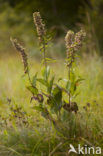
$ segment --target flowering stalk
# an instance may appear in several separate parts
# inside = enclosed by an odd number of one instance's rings
[[[25,48],[17,42],[17,39],[14,39],[10,38],[11,41],[13,45],[20,54],[21,56],[24,67],[24,73],[27,74],[28,74],[28,78],[31,85],[32,85],[31,79],[29,73],[28,61],[26,60],[28,60],[27,55],[25,52]]]
[[[75,34],[74,33],[73,31],[68,31],[65,37],[66,46],[67,52],[67,60],[68,74],[68,78],[70,82],[71,76],[71,71],[72,65],[75,60],[75,55],[77,51],[81,48],[82,44],[83,41],[86,35],[86,33],[82,30],[81,30]],[[71,100],[70,102],[71,96],[71,94],[69,90],[69,103],[71,106]]]
[[[79,50],[82,46],[83,40],[85,39],[86,35],[85,31],[81,30],[75,34],[74,45],[74,50],[75,52]]]
[[[27,55],[25,52],[25,48],[18,43],[16,39],[14,39],[10,38],[11,41],[13,45],[20,54],[22,58],[22,60],[24,67],[24,72],[25,74],[28,73],[28,65],[27,58],[28,60]]]
[[[65,37],[66,46],[67,50],[67,60],[68,74],[68,78],[70,82],[70,80],[71,75],[70,77],[71,70],[71,64],[73,57],[73,52],[74,52],[72,47],[74,35],[74,32],[72,31],[68,31]],[[70,96],[70,90],[69,92],[69,105],[71,102],[70,103],[70,98],[71,94]]]
[[[34,12],[33,15],[34,23],[36,27],[37,32],[39,41],[41,46],[42,46],[43,53],[44,63],[47,68],[46,56],[45,52],[46,54],[45,40],[46,31],[45,30],[45,25],[42,20],[40,13],[41,12]]]

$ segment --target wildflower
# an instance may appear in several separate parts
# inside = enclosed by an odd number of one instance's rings
[[[13,38],[10,39],[13,45],[20,54],[21,54],[22,60],[24,67],[24,73],[26,74],[28,72],[28,68],[27,55],[25,52],[25,48],[18,43],[16,39],[11,39]]]
[[[86,35],[86,33],[82,30],[81,30],[75,34],[74,33],[73,31],[68,31],[65,38],[66,45],[67,51],[67,60],[68,58],[67,62],[67,66],[71,66],[74,61],[76,51],[77,51],[81,48],[82,44],[83,41]]]
[[[82,45],[82,43],[86,35],[86,33],[82,30],[81,30],[75,34],[75,46],[74,47],[75,51],[80,49]]]
[[[43,37],[44,37],[46,32],[45,31],[45,25],[42,21],[42,20],[41,16],[39,12],[35,12],[34,14],[33,12],[34,23],[36,27],[38,36],[39,37],[39,41],[42,42],[43,42]]]
[[[74,33],[73,31],[68,31],[65,38],[66,45],[67,51],[67,58],[70,58],[71,54],[72,56],[73,50],[73,45],[72,47],[73,43]]]
[[[70,30],[71,31],[68,31],[65,38],[66,46],[68,49],[70,46],[73,42],[74,34],[74,32]]]

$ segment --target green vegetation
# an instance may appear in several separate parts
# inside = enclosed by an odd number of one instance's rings
[[[49,44],[51,37],[45,32],[45,28],[39,13],[34,13],[34,20],[37,30],[38,35],[41,54],[43,57],[42,61],[31,58],[27,55],[24,48],[15,39],[11,39],[12,43],[21,55],[24,67],[24,75],[23,73],[22,64],[18,55],[10,53],[2,55],[0,59],[0,85],[1,89],[0,96],[0,125],[1,123],[0,132],[0,156],[43,156],[41,155],[50,156],[63,156],[68,155],[68,151],[70,144],[73,144],[76,148],[78,144],[92,146],[96,147],[99,146],[103,149],[103,118],[102,120],[103,113],[103,109],[102,105],[103,99],[103,82],[102,84],[103,76],[102,67],[103,65],[102,58],[96,54],[88,54],[82,53],[80,58],[78,51],[81,47],[85,36],[84,30],[77,33],[70,31],[69,30],[65,38],[66,42],[67,54],[66,60],[60,57],[56,60],[46,57],[49,48]],[[69,77],[67,76],[69,71]]]
[[[70,124],[71,130],[66,131],[64,134],[54,130],[51,124],[37,113],[33,108],[35,105],[35,101],[30,102],[31,95],[25,87],[25,81],[22,74],[23,71],[22,64],[19,57],[17,55],[13,56],[10,56],[0,59],[0,68],[1,66],[0,75],[0,84],[1,88],[0,97],[0,113],[2,117],[0,121],[1,126],[0,141],[1,139],[0,146],[0,155],[5,156],[9,155],[11,156],[20,155],[24,156],[33,155],[43,155],[41,154],[48,155],[49,151],[51,152],[59,145],[60,145],[53,154],[55,155],[61,155],[65,154],[68,150],[70,142],[76,147],[78,143],[83,144],[88,144],[88,142],[96,146],[103,148],[103,142],[102,138],[103,134],[102,130],[103,128],[103,118],[102,120],[103,113],[103,109],[102,105],[103,99],[103,82],[102,84],[103,76],[102,68],[103,64],[102,61],[99,57],[95,56],[84,56],[80,59],[79,66],[79,70],[76,72],[80,75],[85,79],[77,90],[81,93],[76,97],[76,99],[79,109],[78,113],[72,122],[76,122],[80,124],[79,128],[77,128],[78,132],[79,133],[75,132],[75,124]],[[19,120],[13,117],[12,120],[7,126],[2,122],[4,122],[4,118],[8,119],[9,114],[13,114],[13,110],[10,110],[10,105],[8,99],[11,99],[11,106],[18,107],[22,106],[22,112],[26,112],[25,119],[22,119],[29,122],[29,124],[22,124],[22,126],[17,124],[15,126],[15,120]],[[60,76],[66,77],[66,72],[65,65],[63,65],[63,60],[60,60],[51,66],[59,79]],[[33,74],[40,70],[41,66],[36,60],[30,60],[31,74]],[[78,138],[72,137],[68,137],[68,140],[63,136],[74,135],[69,133],[69,131],[72,133],[78,133]],[[87,106],[87,103],[90,103],[90,107]],[[22,120],[20,117],[20,121]]]

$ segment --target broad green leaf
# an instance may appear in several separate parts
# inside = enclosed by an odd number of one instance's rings
[[[75,93],[77,89],[78,83],[84,80],[85,79],[80,78],[76,80],[77,81],[72,82],[71,87],[71,92],[73,96],[74,94]]]
[[[54,79],[54,76],[53,76],[50,81],[49,84],[48,89],[48,91],[50,94],[53,86]]]
[[[31,86],[27,86],[27,89],[33,94],[38,94],[38,89],[35,87]]]
[[[66,86],[67,91],[70,91],[71,85],[71,81],[67,81]]]
[[[56,111],[60,110],[58,105],[54,97],[52,96],[48,98],[47,101],[48,106],[49,105],[52,112],[53,113],[58,112]]]
[[[47,58],[46,57],[46,62],[56,62],[56,60],[55,59]]]
[[[86,79],[81,78],[78,78],[76,81],[76,83],[78,83]]]
[[[58,82],[62,80],[65,82],[69,81],[66,79],[60,78],[59,77]]]
[[[72,96],[72,99],[77,97],[80,93],[80,92],[77,93]]]
[[[60,78],[59,77],[58,82],[62,80],[62,78]]]
[[[38,111],[40,111],[40,112],[44,110],[44,108],[40,106],[34,106],[33,108]]]
[[[77,88],[75,83],[73,82],[72,81],[70,91],[72,96],[73,96]]]
[[[37,81],[38,81],[42,84],[47,87],[48,85],[47,81],[43,79],[37,79]]]
[[[52,92],[54,99],[55,97],[56,102],[60,102],[62,98],[62,91],[57,85],[53,90],[53,92]]]
[[[52,59],[50,58],[46,58],[46,61],[52,61]]]
[[[50,74],[50,67],[48,65],[46,68],[45,66],[42,70],[42,74],[43,78],[47,81]]]
[[[46,71],[46,76],[47,80],[50,74],[50,68],[51,67],[47,66]]]
[[[53,99],[52,100],[54,105],[53,108],[55,111],[59,111],[61,109],[62,103],[62,90],[57,86],[53,89],[52,93]]]
[[[33,75],[32,84],[35,88],[36,86],[37,76],[37,72],[34,77]]]

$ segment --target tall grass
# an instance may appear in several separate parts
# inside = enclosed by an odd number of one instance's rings
[[[76,98],[80,111],[82,118],[78,116],[77,120],[80,124],[78,129],[78,135],[82,137],[75,138],[69,137],[69,140],[64,137],[65,135],[68,136],[68,130],[66,135],[63,131],[58,133],[52,128],[50,135],[49,132],[48,125],[48,121],[42,118],[38,123],[38,119],[41,118],[31,107],[30,100],[30,96],[31,96],[25,88],[25,83],[21,73],[22,73],[23,68],[18,56],[14,55],[15,56],[2,57],[0,60],[0,68],[1,66],[0,75],[0,84],[1,88],[0,93],[0,111],[3,117],[7,116],[9,109],[9,105],[7,99],[8,98],[12,99],[14,105],[24,106],[23,107],[27,114],[35,117],[30,121],[32,128],[27,128],[23,127],[19,128],[14,127],[13,129],[5,127],[0,133],[1,142],[0,147],[0,156],[6,156],[8,155],[13,156],[20,155],[24,156],[33,155],[47,155],[54,150],[54,155],[66,155],[70,143],[76,146],[77,143],[86,144],[90,143],[96,146],[97,145],[103,147],[103,142],[102,138],[103,134],[103,123],[102,125],[103,119],[102,120],[103,113],[103,109],[102,105],[103,101],[103,86],[102,79],[103,81],[102,65],[103,67],[102,59],[96,55],[92,56],[86,55],[82,57],[79,63],[79,72],[85,80],[78,89],[80,91],[80,95]],[[63,60],[59,60],[56,65],[52,65],[53,69],[56,73],[57,76],[62,75],[66,76],[65,69],[65,65],[60,65]],[[37,71],[41,68],[39,63],[35,60],[30,60],[31,62],[30,67],[31,65],[31,74]],[[72,130],[75,131],[75,125],[73,125]],[[90,107],[87,106],[88,101],[90,103]],[[43,125],[45,120],[45,126]],[[86,125],[87,129],[84,128]],[[57,70],[59,66],[59,70]],[[75,121],[75,117],[73,120]]]

